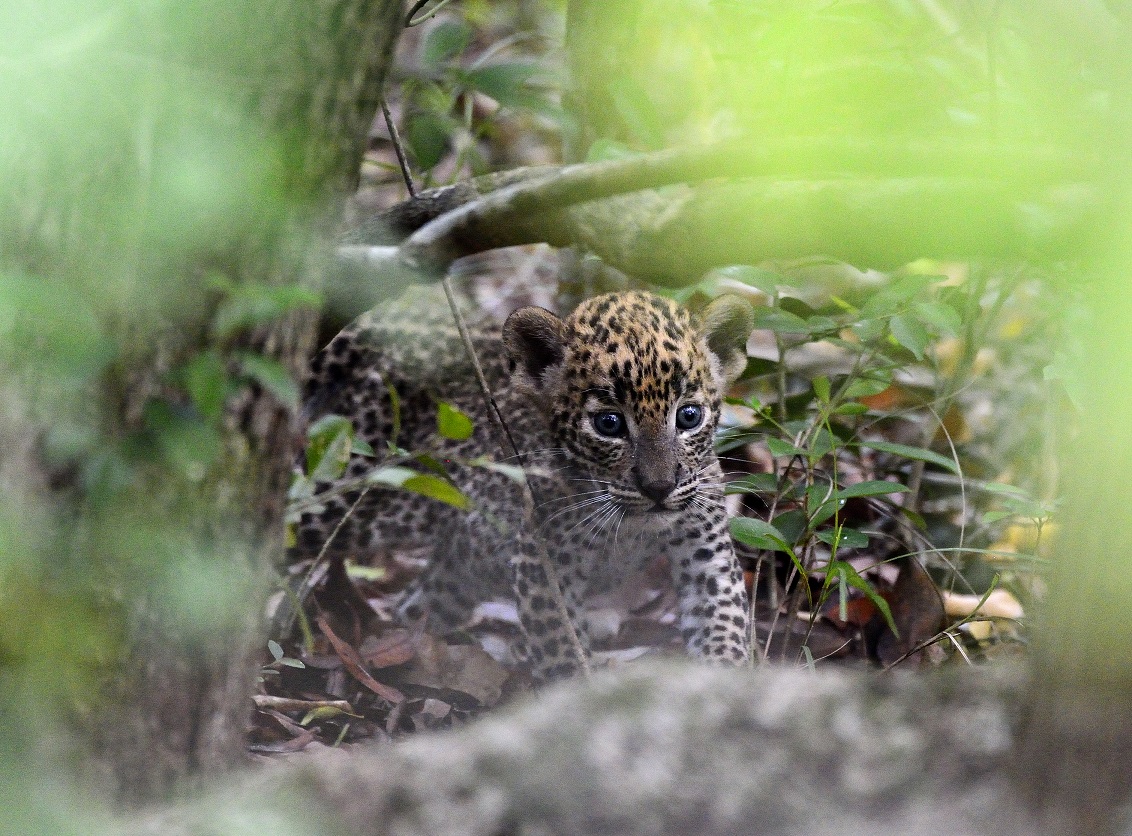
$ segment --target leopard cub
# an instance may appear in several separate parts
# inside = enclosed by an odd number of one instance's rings
[[[539,676],[551,678],[573,672],[578,663],[538,557],[540,546],[548,553],[583,648],[589,644],[583,604],[587,592],[610,588],[661,554],[667,555],[679,603],[679,625],[690,655],[740,664],[749,657],[747,596],[728,530],[721,471],[713,446],[723,390],[746,366],[745,343],[753,324],[750,307],[737,297],[721,296],[696,316],[670,300],[635,290],[590,298],[564,319],[536,306],[517,309],[500,329],[483,316],[469,312],[473,343],[523,463],[536,506],[526,512],[522,490],[507,474],[463,463],[483,454],[501,455],[467,354],[439,296],[418,290],[369,312],[343,331],[314,359],[306,393],[306,415],[339,414],[351,419],[360,438],[382,451],[396,429],[398,446],[430,452],[449,463],[452,480],[474,503],[469,512],[405,491],[375,488],[338,494],[300,520],[297,550],[311,556],[323,548],[335,560],[401,546],[430,546],[429,566],[406,593],[399,612],[407,619],[426,616],[433,628],[456,628],[466,621],[479,601],[509,594],[515,596],[526,641],[524,651]],[[437,435],[437,402],[449,402],[475,419],[472,437],[456,442]],[[360,478],[373,467],[373,458],[354,456],[343,478]]]

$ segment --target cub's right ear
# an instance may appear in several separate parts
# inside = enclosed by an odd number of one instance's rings
[[[520,388],[536,394],[544,393],[550,377],[561,365],[565,356],[565,325],[562,320],[550,311],[533,305],[515,310],[505,321],[502,332],[503,344],[510,361],[514,383]]]

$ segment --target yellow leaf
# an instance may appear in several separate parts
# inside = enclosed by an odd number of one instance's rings
[[[996,618],[1020,619],[1024,617],[1023,605],[1008,591],[1003,589],[996,589],[989,594],[985,602],[979,606],[983,596],[952,593],[945,591],[941,593],[946,614],[954,618],[977,616]]]

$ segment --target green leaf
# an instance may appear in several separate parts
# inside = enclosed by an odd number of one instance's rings
[[[827,429],[823,427],[814,433],[809,448],[806,453],[811,462],[815,462],[819,459],[837,449],[840,440]]]
[[[500,473],[520,485],[525,483],[525,473],[522,467],[514,465],[498,463],[491,460],[484,456],[480,456],[467,462],[470,466],[481,467],[494,472]]]
[[[798,543],[807,531],[807,521],[805,513],[799,509],[793,509],[776,516],[771,523],[782,533],[788,543]]]
[[[778,333],[809,333],[809,327],[806,320],[792,313],[776,308],[756,308],[755,313],[755,328],[772,331]]]
[[[789,419],[782,425],[782,429],[787,438],[793,438],[798,437],[803,433],[808,431],[812,425],[812,416],[803,409],[803,416]],[[795,402],[802,406],[809,406],[809,399],[802,395],[803,400],[796,398]],[[790,403],[791,399],[788,397],[787,402]]]
[[[838,323],[830,317],[822,315],[814,315],[806,318],[807,331],[811,334],[814,335],[835,331],[839,328]]]
[[[842,526],[835,529],[825,529],[816,533],[816,537],[823,542],[840,547],[851,548],[866,548],[869,543],[868,535],[858,530]]]
[[[474,424],[470,417],[456,407],[442,400],[438,405],[438,430],[441,436],[447,439],[459,441],[470,438],[474,430]]]
[[[802,455],[807,455],[807,451],[781,439],[771,437],[767,437],[766,442],[767,446],[772,455],[776,457]]]
[[[458,126],[455,122],[446,116],[428,111],[413,114],[406,125],[404,137],[415,161],[420,168],[427,171],[435,167],[447,150],[452,136]]]
[[[193,480],[203,479],[206,470],[219,458],[223,445],[222,437],[216,428],[199,417],[184,414],[163,401],[153,401],[144,408],[144,421],[146,428],[153,436],[156,445],[167,462]]]
[[[279,643],[272,639],[267,642],[267,646],[274,660],[277,661],[281,660],[284,656],[284,652]]]
[[[889,628],[895,636],[899,637],[899,632],[896,626],[888,604],[865,579],[864,580],[848,562],[836,560],[831,562],[828,571],[832,575],[838,578],[843,588],[847,585],[858,589],[863,592],[882,614]]]
[[[919,360],[923,360],[924,354],[931,337],[921,322],[912,316],[904,315],[896,315],[891,318],[889,323],[891,332],[895,340],[914,355]]]
[[[985,492],[1001,496],[1022,500],[1028,500],[1030,495],[1022,488],[1009,484],[998,482],[985,482],[980,485],[980,489]]]
[[[996,496],[997,500],[1010,515],[1036,519],[1049,517],[1053,509],[1033,498],[1024,490],[1014,486],[992,482],[980,485],[983,490]]]
[[[181,371],[185,387],[193,403],[202,415],[208,420],[215,421],[221,417],[227,399],[233,388],[224,362],[217,351],[208,351],[194,357]]]
[[[819,401],[823,404],[829,404],[831,393],[829,377],[824,376],[820,376],[813,379],[812,384],[815,393]]]
[[[330,439],[326,446],[316,450],[308,449],[308,476],[314,482],[333,481],[341,477],[344,473],[349,461],[351,443],[351,436],[345,432]]]
[[[419,474],[406,479],[400,487],[453,506],[465,511],[471,507],[470,501],[463,493],[447,480],[427,474]]]
[[[395,446],[401,429],[401,400],[399,394],[395,388],[391,383],[386,383],[386,391],[390,401],[390,407],[392,430],[389,440],[389,444]]]
[[[439,69],[441,65],[463,52],[471,41],[473,33],[470,27],[462,20],[447,19],[430,28],[422,41],[420,56],[421,65],[428,69]]]
[[[308,499],[314,495],[314,486],[312,481],[304,475],[300,474],[294,474],[286,496],[289,502]]]
[[[865,345],[871,344],[883,337],[886,331],[886,320],[877,318],[871,318],[860,321],[850,327],[852,331]]]
[[[927,523],[921,515],[915,511],[906,507],[899,507],[901,514],[909,520],[915,528],[922,532],[927,532]]]
[[[775,493],[778,486],[778,479],[773,473],[759,473],[749,475],[737,480],[725,484],[725,494]]]
[[[781,295],[777,301],[777,307],[782,310],[800,317],[808,321],[811,317],[815,315],[815,309],[804,300],[793,295]]]
[[[856,497],[868,497],[889,495],[894,493],[909,492],[909,488],[902,484],[894,482],[881,480],[871,480],[854,484],[839,490],[833,495],[837,498],[844,499]]]
[[[737,517],[731,519],[729,525],[732,536],[738,541],[749,546],[766,550],[788,552],[792,550],[785,535],[773,525],[762,520],[748,517]]]
[[[402,466],[385,466],[372,471],[366,475],[365,479],[367,483],[399,488],[403,486],[409,479],[419,475],[417,471]]]
[[[359,455],[367,457],[377,457],[373,448],[369,443],[362,439],[354,437],[350,447],[350,454]]]
[[[227,340],[240,331],[272,321],[295,309],[305,307],[317,307],[320,303],[320,296],[309,289],[297,285],[275,286],[250,282],[233,286],[230,294],[220,305],[214,318],[213,327],[218,339]]]
[[[830,519],[836,513],[840,510],[844,503],[842,500],[828,500],[815,509],[810,519],[809,528],[813,529]]]
[[[1007,497],[1003,497],[1001,501],[1003,505],[1015,515],[1032,519],[1041,519],[1049,516],[1050,510],[1039,503],[1029,499],[1024,499]]]
[[[329,705],[322,705],[314,708],[306,713],[299,723],[300,726],[305,727],[314,721],[328,719],[342,715],[354,717],[358,717],[362,715],[353,714],[338,707]]]
[[[308,445],[326,440],[344,431],[352,434],[353,428],[351,422],[343,416],[335,414],[328,414],[320,417],[310,424],[307,430]]]
[[[861,319],[867,319],[887,316],[907,310],[909,301],[920,295],[932,284],[941,281],[943,277],[937,276],[910,275],[895,280],[874,294],[861,308]]]
[[[962,317],[952,306],[942,302],[919,302],[914,305],[914,310],[919,319],[925,323],[934,327],[937,331],[956,336],[962,328]]]
[[[531,92],[526,84],[539,68],[537,64],[530,61],[501,61],[486,65],[470,71],[464,76],[464,82],[470,87],[489,96],[504,107],[525,107],[530,100]]]
[[[244,375],[257,383],[276,398],[292,413],[297,413],[300,405],[300,391],[298,385],[284,366],[276,360],[251,352],[239,352],[235,354]]]
[[[892,384],[891,376],[878,371],[877,376],[863,377],[852,381],[846,389],[845,396],[852,399],[873,396],[887,390]]]
[[[443,478],[447,478],[448,471],[443,463],[433,456],[427,453],[415,453],[412,457],[420,464],[437,475]]]
[[[764,268],[748,265],[730,265],[718,268],[714,272],[715,276],[741,282],[756,288],[773,297],[776,293],[779,286],[787,284],[787,279],[780,274]]]
[[[340,415],[326,415],[315,421],[308,429],[308,441],[306,453],[306,470],[309,478],[314,481],[332,481],[340,477],[347,466],[353,441],[353,427],[349,420]]]
[[[858,447],[870,448],[882,452],[889,452],[906,458],[935,464],[957,475],[960,473],[957,463],[953,460],[927,449],[890,442],[869,440],[858,443]]]
[[[353,580],[368,582],[381,581],[388,578],[390,574],[390,570],[383,566],[365,566],[350,562],[346,564],[346,572],[348,577]]]
[[[828,502],[832,496],[832,491],[829,484],[815,479],[815,483],[810,485],[805,489],[804,496],[804,506],[810,514],[815,510]]]
[[[730,427],[717,431],[714,444],[716,453],[722,454],[755,441],[761,434],[748,427]]]
[[[848,402],[840,405],[831,412],[832,415],[836,415],[855,416],[867,413],[869,408],[863,404],[858,402]]]

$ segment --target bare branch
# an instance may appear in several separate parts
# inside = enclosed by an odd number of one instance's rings
[[[1077,251],[1105,207],[1101,188],[1088,184],[1099,181],[1099,160],[1048,148],[810,140],[766,142],[735,141],[696,149],[676,149],[615,161],[518,170],[423,193],[351,231],[344,240],[352,245],[396,242],[407,234],[398,255],[402,265],[441,271],[457,257],[503,246],[541,242],[560,246],[582,243],[619,269],[660,283],[687,284],[711,266],[821,253],[862,265],[887,265],[922,256],[1064,257]],[[699,186],[664,195],[649,191],[680,184]]]

